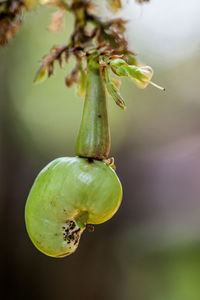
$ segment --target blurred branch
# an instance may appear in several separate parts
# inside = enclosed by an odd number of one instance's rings
[[[3,46],[7,44],[13,36],[19,29],[22,22],[22,18],[23,12],[25,8],[25,4],[23,0],[1,0],[0,3],[0,46]]]
[[[54,14],[52,23],[49,27],[50,30],[55,31],[60,30],[60,22],[63,15],[64,10],[70,11],[74,13],[76,20],[76,27],[79,27],[79,34],[81,27],[83,30],[85,24],[88,23],[84,21],[90,20],[100,28],[105,40],[109,40],[109,42],[113,44],[113,46],[117,47],[115,40],[112,36],[113,35],[106,32],[109,27],[104,24],[96,15],[91,15],[90,11],[92,11],[95,6],[93,2],[89,0],[72,0],[72,5],[68,4],[66,0],[0,0],[0,46],[3,46],[7,44],[19,29],[22,22],[23,11],[31,9],[38,4],[45,4],[53,6],[59,8],[59,13]],[[122,4],[121,0],[107,0],[108,7],[112,12],[116,12],[122,8]],[[84,29],[81,34],[82,35],[78,35],[78,41],[81,37],[87,38],[84,34]],[[149,2],[149,0],[136,0],[137,3]],[[81,13],[85,16],[83,19]],[[77,37],[78,32],[74,35]],[[117,44],[120,45],[120,43]]]
[[[141,3],[139,4],[146,2],[150,2],[150,0],[136,0],[136,2]]]

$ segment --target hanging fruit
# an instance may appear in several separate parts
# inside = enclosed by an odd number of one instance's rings
[[[85,102],[82,120],[77,141],[76,150],[78,157],[67,157],[59,158],[53,161],[44,168],[37,177],[31,190],[26,205],[25,214],[25,218],[27,230],[32,241],[39,250],[47,255],[55,257],[61,257],[66,256],[74,252],[78,246],[80,237],[87,224],[99,224],[105,222],[111,218],[119,208],[122,198],[122,189],[121,184],[113,168],[108,163],[103,161],[108,156],[110,149],[110,138],[108,122],[106,96],[100,66],[95,59],[90,59],[88,63],[88,73]]]
[[[58,7],[61,11],[55,14],[50,27],[56,30],[61,28],[64,9],[74,14],[75,20],[74,31],[68,44],[53,47],[48,55],[44,56],[40,67],[35,78],[36,83],[54,74],[54,67],[56,60],[62,68],[63,61],[68,62],[69,57],[73,55],[75,59],[75,65],[70,74],[66,75],[65,82],[68,87],[75,83],[79,85],[78,95],[85,96],[85,100],[82,119],[76,144],[76,157],[68,157],[58,158],[51,162],[40,172],[35,181],[28,197],[25,210],[25,220],[28,233],[33,243],[41,252],[53,257],[63,257],[72,253],[77,249],[81,235],[88,224],[98,224],[106,222],[115,214],[119,207],[122,199],[122,186],[115,172],[114,159],[108,157],[110,150],[110,132],[108,119],[106,91],[110,94],[117,105],[123,110],[127,107],[119,89],[121,77],[128,77],[140,88],[144,88],[150,84],[160,87],[151,82],[153,71],[150,66],[141,66],[136,59],[134,53],[128,49],[128,44],[125,37],[125,20],[118,18],[106,21],[93,13],[95,7],[91,1],[83,0],[73,0],[70,4],[56,0],[44,2]],[[121,1],[109,1],[109,7],[116,11],[122,7]]]

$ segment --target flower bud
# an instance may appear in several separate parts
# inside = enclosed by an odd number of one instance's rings
[[[129,78],[131,78],[139,88],[145,88],[150,82],[153,75],[153,71],[151,67],[149,66],[145,66],[139,67],[132,65],[128,65],[127,68],[127,70],[129,74]]]
[[[114,73],[119,76],[128,76],[129,74],[126,68],[128,66],[126,62],[122,59],[119,58],[112,60],[111,59],[110,64],[111,68]]]

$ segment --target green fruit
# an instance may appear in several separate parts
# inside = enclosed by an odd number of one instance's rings
[[[100,224],[110,219],[118,209],[120,205],[122,197],[122,189],[121,184],[114,170],[102,161],[91,159],[76,157],[66,157],[56,159],[50,163],[40,172],[35,181],[28,197],[25,210],[25,218],[27,231],[33,243],[39,250],[47,255],[54,257],[64,257],[74,252],[78,246],[80,237],[87,224]]]
[[[86,92],[83,114],[79,132],[77,139],[76,146],[76,155],[83,157],[87,157],[102,160],[108,157],[110,150],[110,134],[108,118],[107,109],[107,102],[104,82],[102,77],[100,65],[93,59],[90,59],[88,63],[88,74]]]

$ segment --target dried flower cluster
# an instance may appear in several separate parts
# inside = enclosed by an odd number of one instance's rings
[[[74,31],[68,44],[63,45],[59,47],[57,46],[52,47],[50,53],[43,58],[40,69],[36,76],[36,82],[47,75],[49,76],[53,75],[54,63],[57,60],[62,67],[63,59],[67,63],[69,58],[72,54],[75,58],[76,64],[70,75],[67,76],[65,81],[68,87],[75,83],[80,82],[81,75],[84,76],[84,58],[95,53],[101,57],[105,55],[124,55],[129,53],[126,40],[124,36],[125,28],[125,21],[120,18],[105,22],[94,14],[95,7],[91,1],[84,0],[82,1],[73,1],[72,4],[66,7],[67,11],[72,12],[75,18],[75,22]],[[62,6],[56,14],[56,22],[54,13],[53,20],[50,27],[54,30],[56,26],[62,22],[57,19],[59,15],[63,18],[63,14],[59,12],[64,9]],[[88,29],[88,25],[90,25],[90,29]]]
[[[62,28],[62,21],[64,14],[66,10],[73,11],[77,11],[78,12],[80,8],[85,6],[85,11],[90,15],[89,11],[91,11],[94,9],[94,5],[91,1],[85,0],[70,0],[72,1],[66,0],[0,0],[0,46],[6,45],[19,29],[22,22],[23,14],[24,10],[29,10],[33,8],[38,4],[45,4],[54,6],[60,9],[52,16],[52,22],[49,27],[49,30],[54,31],[60,31]],[[122,6],[121,0],[107,0],[108,8],[114,12],[117,12]],[[135,0],[136,2],[141,3],[151,1],[149,0]],[[79,40],[79,37],[76,33],[76,36]],[[67,3],[71,1],[71,4]],[[77,13],[75,17],[78,17]],[[82,23],[82,24],[84,28],[84,23]]]
[[[135,57],[134,53],[128,48],[128,44],[125,37],[126,21],[120,18],[117,18],[106,21],[95,14],[96,8],[92,0],[72,0],[71,1],[63,0],[0,0],[0,45],[6,44],[18,29],[21,23],[24,9],[29,9],[36,4],[47,4],[56,7],[57,11],[53,14],[51,23],[47,29],[55,32],[62,30],[63,20],[66,13],[72,13],[74,16],[74,30],[68,43],[61,46],[53,46],[49,54],[44,56],[41,62],[41,65],[35,77],[35,83],[53,75],[56,60],[61,68],[63,63],[67,63],[72,55],[75,59],[75,65],[70,74],[65,77],[65,82],[68,87],[75,83],[78,83],[78,96],[84,96],[85,92],[87,77],[87,60],[91,56],[96,59],[101,67],[102,74],[108,92],[117,104],[123,109],[125,108],[125,103],[119,92],[120,82],[115,76],[121,77],[125,76],[129,78],[140,88],[144,88],[150,83],[154,85],[151,81],[153,74],[153,70],[148,66],[140,66]],[[115,12],[122,7],[121,0],[108,0],[108,7]],[[145,2],[145,0],[136,0],[140,3]]]
[[[50,28],[54,31],[60,29],[65,11],[73,13],[75,19],[74,30],[71,36],[69,43],[61,46],[53,46],[49,54],[43,57],[40,68],[35,77],[36,82],[48,76],[49,78],[54,72],[54,64],[57,60],[61,68],[64,60],[68,64],[69,56],[75,57],[75,66],[70,73],[65,77],[65,82],[68,87],[75,83],[78,83],[78,96],[84,96],[87,78],[87,61],[90,56],[95,57],[100,65],[104,81],[108,92],[119,107],[123,109],[127,106],[119,92],[120,82],[115,76],[121,77],[125,76],[129,78],[140,88],[145,88],[149,83],[155,85],[151,81],[153,74],[152,68],[148,66],[140,66],[133,52],[128,49],[128,44],[125,37],[126,21],[120,18],[116,18],[106,22],[95,14],[95,7],[92,1],[88,0],[75,0],[69,5],[64,5],[62,0],[59,3],[59,8],[58,12],[54,13]],[[121,6],[121,2],[118,0],[109,1],[109,6],[118,10]]]
[[[25,4],[23,0],[1,0],[0,3],[0,46],[6,45],[10,40],[15,33],[19,30],[22,20],[22,15],[25,8]]]

